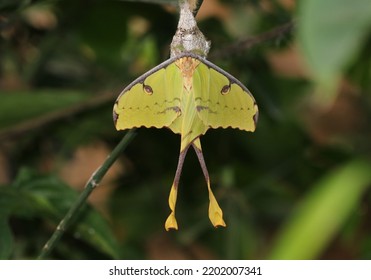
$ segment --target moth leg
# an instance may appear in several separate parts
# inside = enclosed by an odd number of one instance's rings
[[[196,153],[202,169],[207,184],[209,195],[209,208],[208,210],[209,218],[214,227],[218,227],[220,226],[225,227],[226,225],[223,219],[223,213],[211,189],[210,183],[210,179],[209,175],[203,155],[200,140],[201,139],[197,138],[192,142],[192,145]]]
[[[176,204],[178,187],[181,174],[184,161],[187,152],[189,147],[189,144],[185,149],[180,152],[179,156],[178,163],[174,179],[171,189],[168,201],[171,212],[167,219],[165,223],[165,227],[166,231],[173,229],[177,230],[178,228],[177,222],[175,216],[175,208]]]

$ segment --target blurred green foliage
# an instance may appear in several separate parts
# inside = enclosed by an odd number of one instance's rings
[[[207,218],[207,189],[195,155],[190,153],[185,162],[177,206],[178,232],[164,232],[163,223],[168,214],[167,198],[176,167],[179,145],[179,137],[166,130],[141,129],[120,159],[121,166],[96,191],[110,188],[110,192],[101,194],[103,202],[88,205],[76,219],[74,225],[61,240],[50,257],[58,259],[153,258],[288,259],[371,259],[371,179],[370,175],[371,159],[371,95],[371,8],[367,0],[322,1],[318,0],[284,1],[219,1],[205,0],[199,12],[199,28],[212,43],[210,60],[235,76],[248,87],[256,98],[260,111],[257,131],[252,134],[230,129],[209,131],[201,140],[214,191],[224,212],[227,229],[213,229]],[[112,104],[122,88],[147,70],[168,58],[169,46],[177,25],[176,1],[22,0],[2,0],[0,7],[0,259],[34,259],[68,209],[77,198],[79,183],[74,185],[71,179],[73,171],[80,174],[79,180],[86,181],[90,178],[83,176],[84,164],[72,165],[72,161],[80,156],[83,149],[93,143],[103,143],[110,151],[126,133],[115,131],[112,120]],[[261,33],[277,28],[288,22],[294,22],[294,28],[276,32],[270,40],[257,40]],[[92,149],[88,157],[92,161],[100,151]],[[241,44],[250,37],[252,44]]]

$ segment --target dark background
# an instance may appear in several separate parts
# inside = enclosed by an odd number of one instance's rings
[[[209,130],[201,140],[214,192],[224,212],[227,228],[214,229],[207,217],[208,199],[206,185],[193,150],[187,156],[181,180],[177,207],[178,231],[166,232],[163,225],[169,211],[167,201],[178,158],[180,139],[168,130],[139,129],[137,135],[89,199],[89,204],[57,245],[49,258],[58,259],[366,259],[371,258],[371,184],[370,22],[370,6],[368,0],[314,1],[237,1],[205,0],[197,16],[200,29],[212,43],[209,60],[226,70],[247,86],[257,100],[260,112],[257,130],[253,134],[230,129]],[[170,42],[177,26],[178,14],[175,1],[110,1],[0,0],[0,257],[6,259],[34,259],[53,232],[90,177],[125,134],[114,129],[112,118],[113,104],[120,91],[135,78],[168,58]]]

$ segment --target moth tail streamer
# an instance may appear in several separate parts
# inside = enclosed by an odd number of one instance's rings
[[[178,226],[177,221],[175,215],[175,208],[177,196],[177,190],[178,186],[174,184],[173,184],[171,188],[171,189],[168,202],[171,210],[171,212],[167,219],[165,223],[165,227],[166,231],[170,231],[168,230],[173,229],[178,230]]]
[[[165,228],[167,232],[171,229],[173,229],[178,230],[178,226],[175,215],[175,211],[177,196],[179,182],[185,157],[188,150],[189,146],[184,149],[184,150],[180,152],[178,162],[178,164],[174,179],[170,192],[168,201],[171,212],[167,219],[165,223]]]
[[[203,155],[200,140],[199,138],[196,138],[192,144],[194,149],[196,153],[202,169],[207,184],[209,196],[209,208],[208,210],[209,218],[214,227],[226,227],[226,225],[223,219],[223,213],[211,189],[209,173],[208,172],[205,161]]]

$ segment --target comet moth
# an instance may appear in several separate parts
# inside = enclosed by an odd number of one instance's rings
[[[181,142],[178,164],[169,197],[169,205],[171,212],[165,223],[166,230],[179,228],[175,216],[175,209],[179,182],[185,157],[190,146],[195,150],[205,178],[209,195],[209,207],[208,212],[211,223],[216,227],[226,225],[223,219],[223,214],[210,187],[210,179],[201,148],[200,136],[205,134],[209,128],[226,128],[230,127],[252,132],[255,130],[258,117],[258,108],[254,98],[246,87],[234,77],[202,57],[193,53],[183,53],[166,61],[139,77],[125,88],[118,97],[114,105],[113,112],[114,123],[117,130],[122,130],[141,127],[150,127],[161,128],[166,127],[176,134],[180,134]]]

